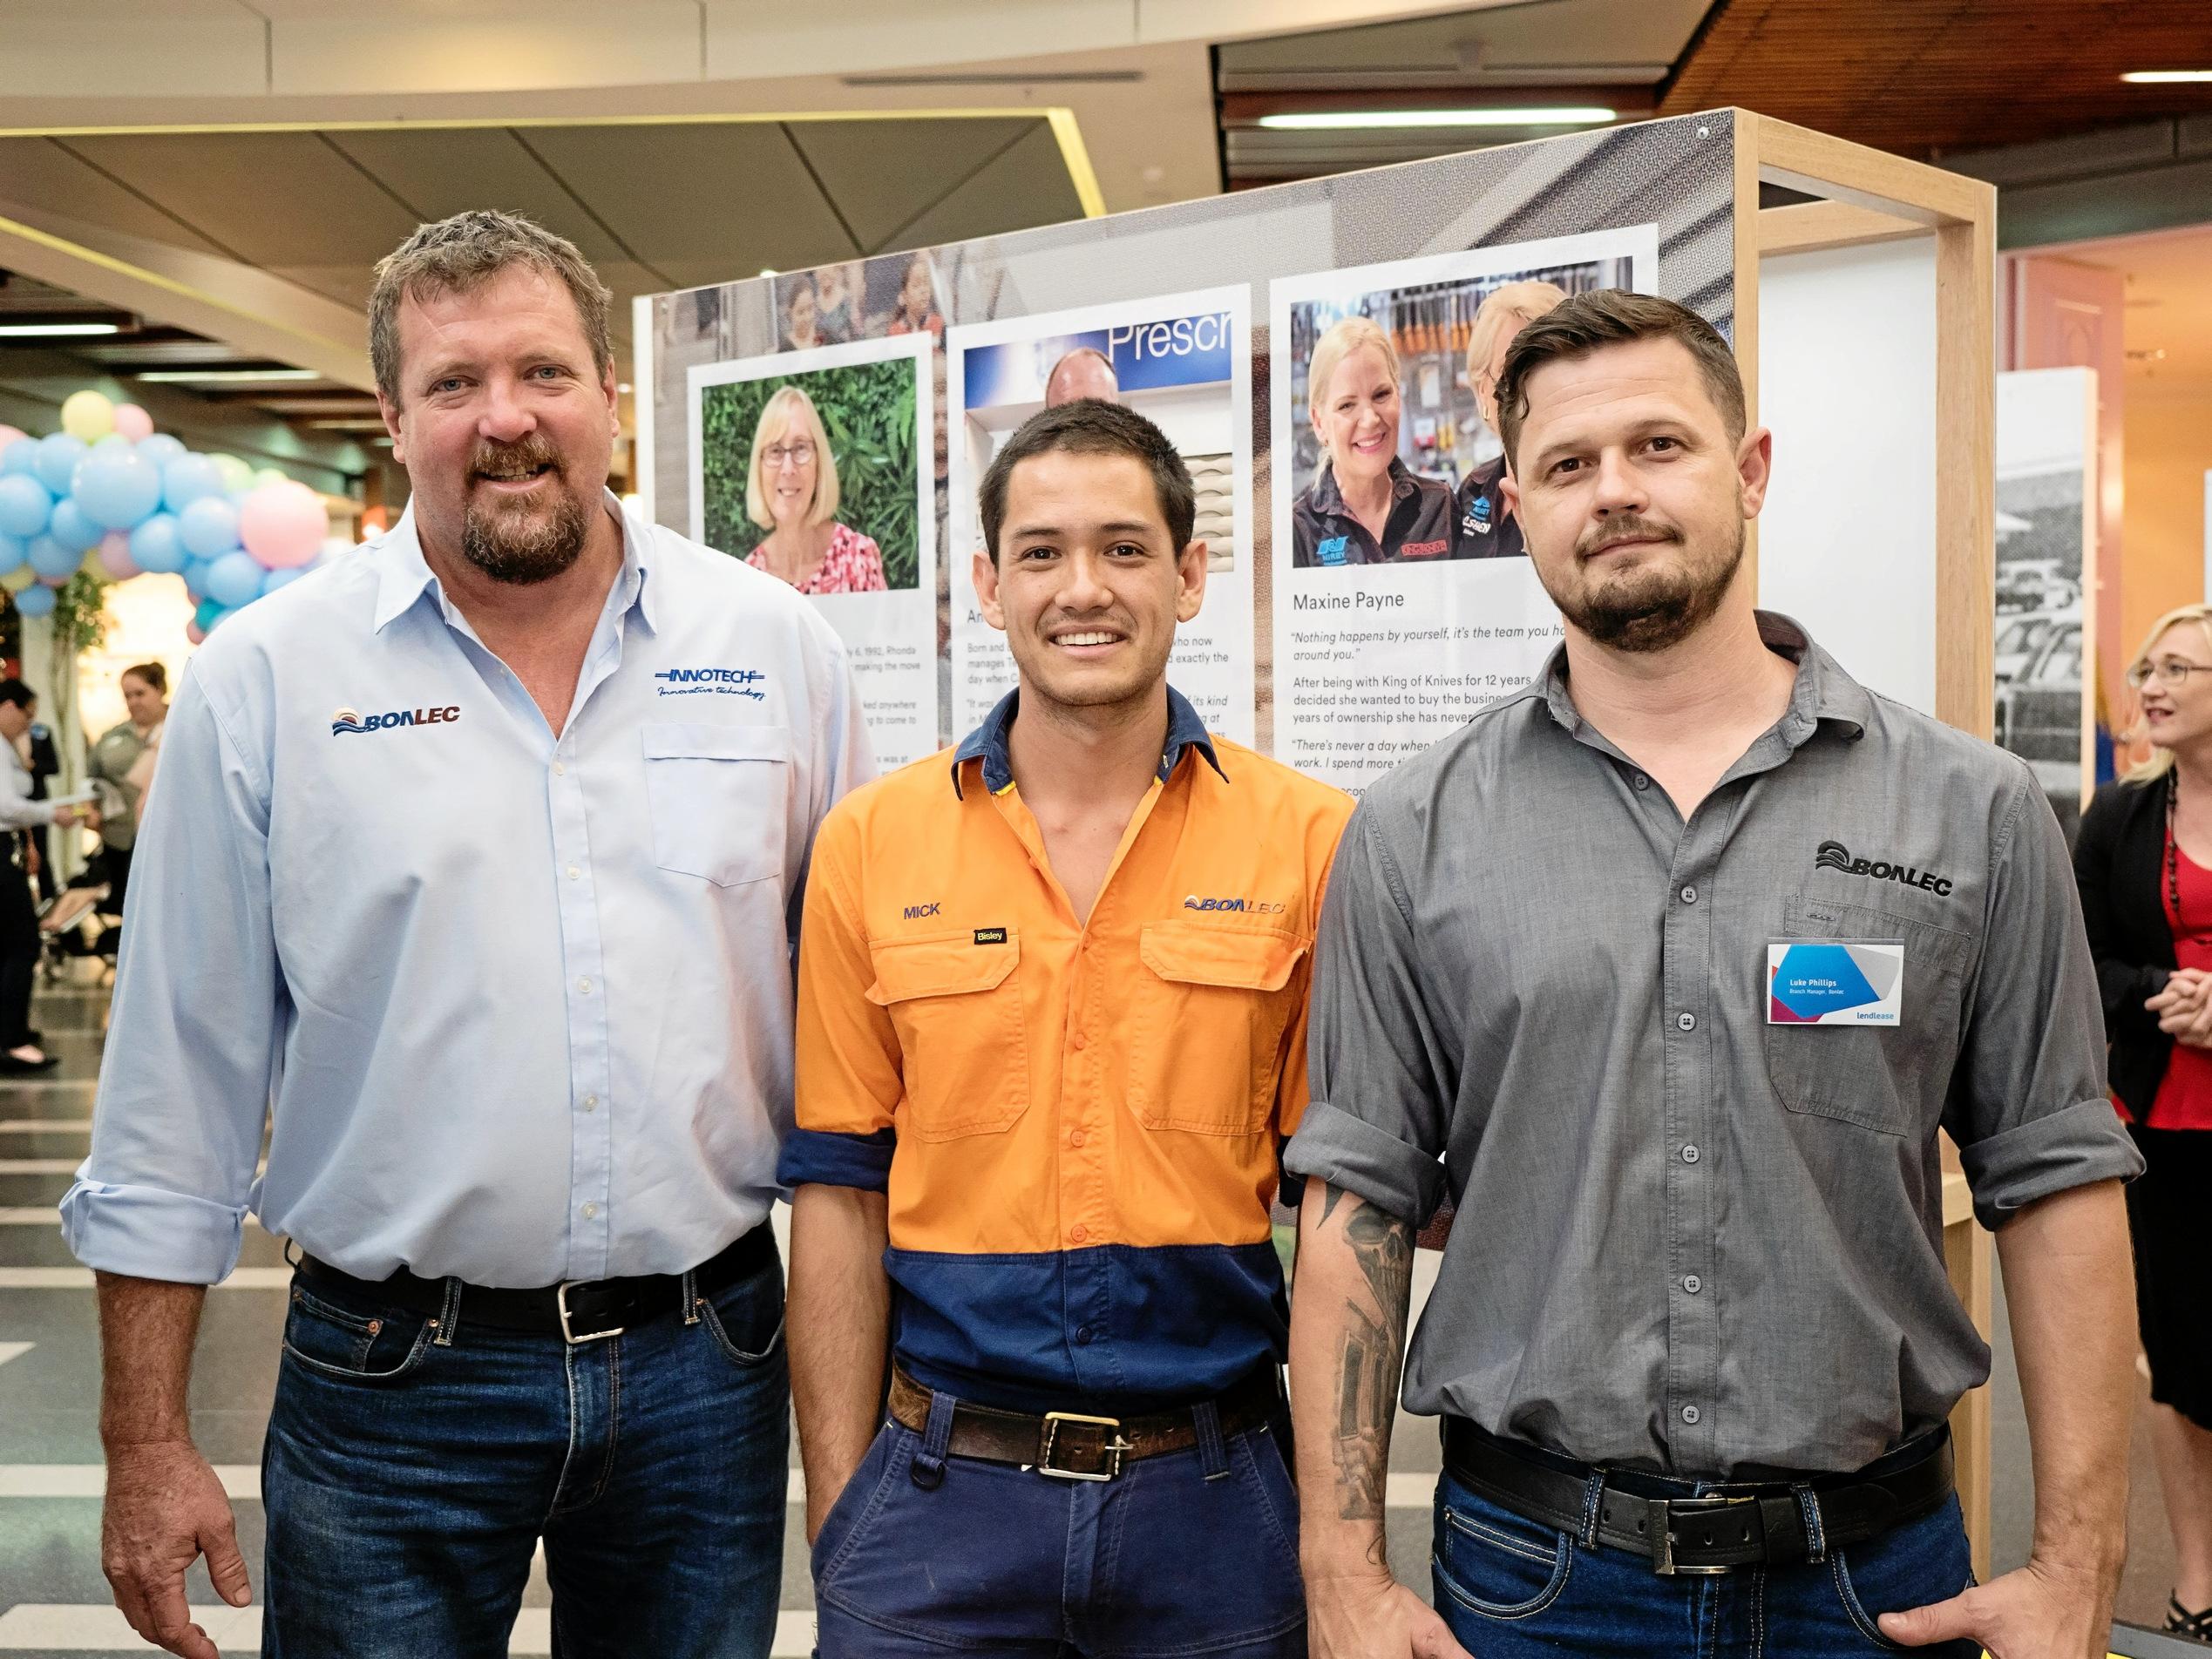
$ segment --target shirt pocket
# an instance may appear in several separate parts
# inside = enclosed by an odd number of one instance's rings
[[[792,755],[790,735],[781,727],[660,723],[641,728],[648,797],[656,863],[662,868],[727,887],[783,876]]]
[[[871,945],[876,978],[864,994],[886,1010],[899,1040],[906,1102],[897,1127],[926,1142],[1002,1132],[1016,1123],[1028,1105],[1028,1084],[1017,933],[1007,928],[1003,940],[978,944],[970,929]]]
[[[1786,904],[1784,937],[1791,938],[1903,942],[1904,961],[1898,1026],[1765,1024],[1764,1042],[1770,1081],[1785,1107],[1799,1114],[1832,1118],[1891,1135],[1917,1134],[1939,1114],[1958,1053],[1964,972],[1973,941],[1964,933],[1870,907],[1795,897]],[[1765,1013],[1765,955],[1759,961],[1761,1016]]]
[[[1272,1109],[1278,1050],[1299,992],[1289,985],[1295,969],[1312,945],[1309,938],[1281,930],[1238,930],[1170,920],[1144,926],[1131,994],[1129,1098],[1135,1114],[1146,1127],[1227,1135],[1253,1134],[1265,1127]]]

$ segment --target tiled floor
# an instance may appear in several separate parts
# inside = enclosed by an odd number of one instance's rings
[[[106,997],[88,989],[42,994],[35,1019],[64,1063],[49,1079],[0,1085],[0,1655],[145,1654],[112,1607],[98,1561],[101,1480],[97,1429],[97,1331],[89,1275],[77,1269],[60,1240],[53,1209],[85,1152]],[[207,1299],[193,1388],[194,1435],[233,1495],[244,1554],[258,1573],[261,1522],[258,1494],[261,1438],[274,1385],[287,1274],[277,1242],[249,1226],[240,1272]],[[1401,1574],[1426,1589],[1429,1502],[1440,1456],[1434,1422],[1400,1416],[1394,1457],[1389,1535]],[[2008,1348],[2000,1347],[1998,1380],[1997,1564],[2012,1565],[2025,1555],[2030,1509],[2025,1432]],[[2120,1611],[2148,1622],[2164,1601],[2171,1561],[2143,1435],[2134,1447],[2136,1542]],[[798,1508],[793,1505],[788,1528],[777,1655],[804,1655],[811,1649],[811,1615]],[[251,1653],[258,1646],[258,1611],[223,1608],[198,1570],[189,1595],[225,1652]],[[550,1652],[542,1574],[534,1574],[511,1651],[533,1655]],[[1416,1295],[1424,1292],[1436,1259],[1425,1252],[1417,1262]]]

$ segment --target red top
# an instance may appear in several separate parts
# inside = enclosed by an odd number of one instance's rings
[[[2148,1114],[2148,1125],[2158,1129],[2212,1129],[2212,1051],[2177,1043]],[[2212,874],[2176,847],[2175,866],[2181,914],[2175,917],[2171,891],[2161,895],[2174,936],[2177,966],[2212,972]]]
[[[817,571],[797,590],[808,595],[886,591],[887,582],[879,548],[874,540],[840,522],[834,525],[831,542]],[[757,568],[766,568],[758,548],[746,560]]]

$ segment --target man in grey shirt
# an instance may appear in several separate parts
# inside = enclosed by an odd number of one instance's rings
[[[1306,1177],[1291,1357],[1313,1642],[1317,1656],[1757,1655],[1768,1659],[1916,1648],[2019,1659],[2100,1656],[2122,1549],[2134,1330],[2120,1183],[2141,1168],[2105,1094],[2099,1005],[2062,838],[2027,769],[2010,756],[1860,687],[1793,622],[1756,611],[1744,533],[1768,483],[1770,435],[1749,430],[1734,361],[1709,324],[1671,301],[1609,291],[1571,300],[1519,336],[1500,388],[1510,491],[1537,571],[1565,618],[1565,642],[1537,680],[1372,789],[1345,833],[1322,919],[1311,1024],[1313,1100],[1286,1164]],[[1972,1588],[1944,1422],[1990,1355],[1949,1286],[1942,1251],[1939,1127],[1958,1142],[1980,1222],[1998,1231],[2036,1463],[2036,1542],[2027,1568]],[[1447,1417],[1436,1525],[1436,1613],[1391,1581],[1381,1543],[1385,1473],[1415,1230],[1449,1194],[1459,1213],[1406,1369],[1406,1408]]]

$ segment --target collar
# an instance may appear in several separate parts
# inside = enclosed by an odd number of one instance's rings
[[[1340,517],[1349,517],[1331,464],[1324,465],[1313,490],[1313,504],[1321,513]],[[1403,500],[1417,492],[1419,485],[1400,457],[1393,456],[1388,470],[1393,483],[1394,503]]]
[[[1795,749],[1809,738],[1822,721],[1836,722],[1854,740],[1863,735],[1872,713],[1872,698],[1795,620],[1778,613],[1761,611],[1754,613],[1762,644],[1795,664],[1797,671],[1789,705],[1776,728],[1789,748]],[[1580,734],[1584,723],[1569,694],[1564,644],[1554,647],[1530,689],[1543,698],[1553,719],[1571,735]]]
[[[454,619],[441,586],[423,556],[411,502],[377,549],[384,559],[373,619],[373,629],[380,633],[390,622],[416,605],[426,592],[433,592],[449,623]],[[650,545],[649,527],[636,520],[613,491],[602,491],[602,505],[615,516],[622,532],[623,562],[609,595],[609,611],[620,616],[634,606],[649,631],[657,632],[648,578],[649,568],[645,554]]]
[[[970,762],[980,762],[984,783],[992,795],[1002,794],[1013,787],[1008,738],[1018,706],[1018,690],[1008,693],[954,752],[950,770],[956,797],[964,798],[965,768]],[[1157,776],[1164,783],[1169,780],[1186,750],[1196,749],[1225,782],[1227,779],[1204,721],[1186,699],[1170,686],[1167,689],[1170,724]]]

